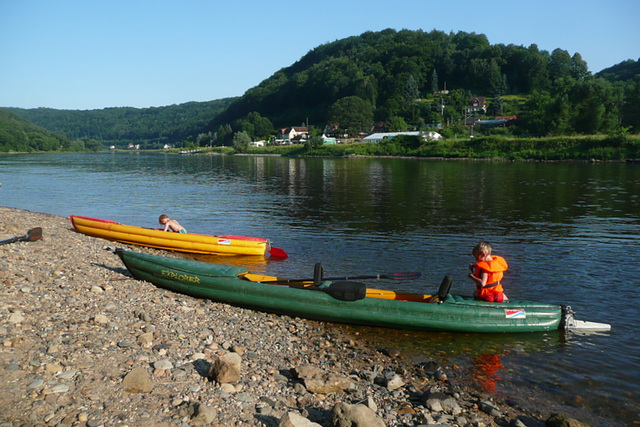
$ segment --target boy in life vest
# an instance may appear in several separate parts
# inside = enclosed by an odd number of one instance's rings
[[[508,300],[504,292],[501,282],[503,276],[503,272],[507,270],[508,266],[504,258],[496,255],[491,255],[492,248],[487,242],[479,242],[473,249],[472,253],[476,261],[468,266],[471,271],[468,276],[475,282],[477,288],[474,297],[489,302],[503,302]]]

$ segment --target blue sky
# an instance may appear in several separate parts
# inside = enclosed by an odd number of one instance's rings
[[[178,104],[191,101],[208,101],[242,94],[283,67],[289,66],[316,46],[368,31],[379,31],[385,28],[486,34],[491,44],[537,45],[542,50],[552,51],[557,48],[581,55],[593,73],[628,59],[638,60],[640,56],[640,0],[541,0],[533,1],[519,0],[486,2],[454,0],[341,0],[307,1],[213,0],[0,0],[0,107],[44,108],[81,110],[128,106],[140,108]]]

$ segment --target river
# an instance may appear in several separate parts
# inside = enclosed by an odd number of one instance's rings
[[[453,276],[453,293],[472,293],[474,284],[466,277],[472,247],[480,240],[490,241],[496,254],[504,256],[510,264],[504,283],[509,298],[572,305],[579,319],[612,324],[612,332],[587,334],[553,332],[513,335],[488,335],[404,332],[334,325],[375,346],[396,348],[417,361],[434,359],[461,367],[457,375],[487,393],[501,394],[525,406],[536,404],[572,415],[592,425],[627,425],[640,422],[640,345],[635,336],[639,326],[636,294],[640,281],[640,164],[612,163],[544,163],[355,158],[343,159],[292,159],[264,156],[178,155],[142,152],[84,154],[0,154],[0,205],[63,216],[74,214],[115,220],[126,224],[154,227],[161,212],[175,218],[189,231],[210,234],[232,234],[266,237],[291,256],[284,261],[225,258],[211,261],[245,265],[254,271],[289,277],[312,277],[314,263],[322,262],[327,275],[335,276],[412,271],[423,272],[419,281],[386,281],[374,286],[434,293],[445,273]]]

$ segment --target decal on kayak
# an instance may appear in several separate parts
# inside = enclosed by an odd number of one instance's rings
[[[172,279],[184,282],[196,283],[200,283],[200,279],[199,276],[184,274],[179,274],[172,271],[166,270],[161,270],[162,277],[163,276],[168,277]]]
[[[505,309],[505,318],[509,319],[512,318],[526,318],[526,313],[525,309]]]
[[[231,244],[231,240],[229,239],[218,239],[218,244],[223,245],[229,245]]]

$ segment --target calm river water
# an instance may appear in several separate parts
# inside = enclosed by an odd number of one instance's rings
[[[487,392],[505,395],[528,407],[536,402],[595,425],[627,425],[640,422],[640,352],[637,290],[640,284],[640,164],[527,163],[382,159],[289,159],[277,157],[179,155],[135,152],[128,153],[0,155],[0,205],[63,216],[74,214],[110,219],[133,225],[156,227],[158,214],[165,213],[179,220],[189,231],[210,234],[226,233],[266,237],[291,255],[283,262],[225,258],[206,261],[246,264],[250,269],[284,276],[311,277],[315,262],[323,262],[326,273],[332,276],[413,271],[424,273],[420,281],[375,283],[390,288],[434,292],[445,274],[454,276],[452,292],[471,293],[474,285],[466,276],[472,246],[480,239],[493,243],[495,253],[503,255],[511,265],[504,281],[509,297],[572,305],[580,319],[612,324],[612,332],[583,335],[556,332],[515,335],[486,335],[406,332],[337,326],[376,346],[398,348],[417,361],[435,359],[462,367],[460,380],[474,381]]]

